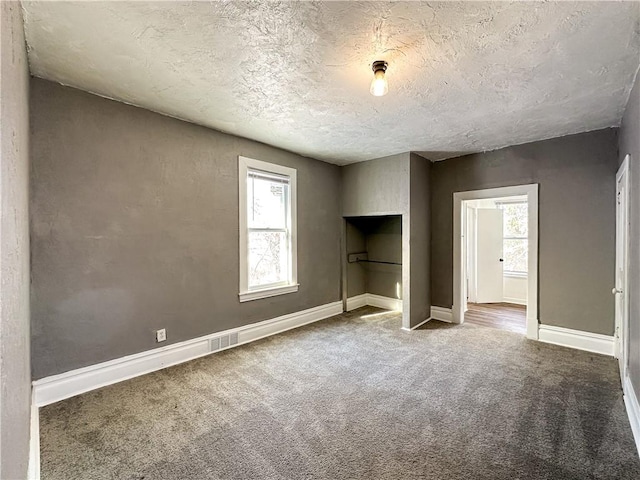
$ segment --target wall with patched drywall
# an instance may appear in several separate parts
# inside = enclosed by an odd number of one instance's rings
[[[2,269],[2,277],[0,283],[0,382],[2,386],[0,397],[0,479],[26,479],[29,451],[31,380],[29,342],[29,240],[28,217],[29,155],[28,147],[29,133],[28,99],[29,95],[29,75],[20,2],[0,2],[0,224],[0,262]]]
[[[431,284],[433,305],[451,309],[453,292],[453,193],[482,189],[535,183],[539,183],[539,318],[541,323],[612,336],[614,327],[614,306],[611,291],[614,279],[615,247],[615,177],[617,161],[617,129],[607,129],[514,146],[495,151],[436,162],[432,165],[431,198]]]
[[[35,78],[31,82],[32,220],[32,282],[33,371],[35,379],[157,347],[153,331],[166,327],[169,344],[340,300],[340,271],[341,199],[339,167],[222,133]],[[239,259],[238,154],[298,169],[298,292],[242,303],[238,301]]]

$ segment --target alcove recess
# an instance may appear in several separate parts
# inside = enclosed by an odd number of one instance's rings
[[[346,267],[347,299],[366,293],[373,294],[394,299],[402,299],[402,215],[397,215],[379,216],[346,217],[346,250],[347,263]]]

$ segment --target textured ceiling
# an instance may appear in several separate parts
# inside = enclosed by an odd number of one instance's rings
[[[23,2],[31,74],[340,165],[412,150],[434,160],[579,132],[619,125],[640,60],[640,3],[504,2],[227,2]],[[389,95],[377,98],[369,94],[372,61],[380,59],[388,61]]]

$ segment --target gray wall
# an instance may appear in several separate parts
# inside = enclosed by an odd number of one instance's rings
[[[36,78],[31,83],[31,115],[32,191],[31,195],[33,375],[38,378],[155,348],[154,329],[167,328],[168,341],[161,346],[340,300],[340,265],[341,199],[339,167],[303,157],[261,144],[221,133]],[[238,154],[298,169],[298,292],[244,303],[238,301],[239,261],[238,206]]]
[[[0,397],[0,479],[26,479],[28,461],[30,422],[31,382],[29,344],[29,241],[28,218],[29,156],[28,150],[29,128],[28,96],[29,78],[20,2],[0,2],[0,214],[1,218],[0,241],[0,263],[2,267],[2,279],[0,285],[0,382],[2,386]]]
[[[616,128],[597,131],[515,146],[481,154],[470,155],[434,163],[431,172],[432,301],[434,305],[448,308],[452,307],[452,244],[453,192],[535,183],[539,183],[539,318],[541,323],[597,333],[612,335],[614,328],[614,308],[611,290],[614,280],[615,240],[615,186],[617,135]]]
[[[366,293],[366,277],[367,275],[366,264],[356,262],[346,263],[346,276],[347,298],[354,297]],[[366,251],[365,232],[354,222],[346,220],[346,248],[347,260],[349,254],[356,253],[360,253]]]
[[[630,266],[629,277],[630,327],[630,344],[629,373],[636,395],[640,395],[640,81],[637,75],[623,119],[619,136],[619,162],[623,161],[625,155],[631,154],[630,173],[630,192],[631,196],[630,209],[630,219],[631,227],[629,260]]]
[[[347,219],[347,253],[367,252],[369,260],[374,260],[402,264],[402,219],[400,215],[390,216],[358,217]],[[398,293],[397,285],[402,285],[402,267],[398,265],[357,262],[347,264],[347,280],[348,298],[364,293],[370,293],[392,298],[402,298]]]
[[[411,293],[411,327],[416,325],[430,317],[431,297],[431,287],[430,264],[431,252],[430,248],[431,234],[430,188],[431,184],[431,162],[417,155],[412,153],[410,161],[410,236],[409,240],[411,251],[410,263]]]
[[[396,214],[402,215],[402,282],[403,326],[408,327],[410,323],[410,284],[409,269],[410,255],[409,232],[410,222],[409,215],[410,155],[409,152],[364,162],[348,165],[342,168],[342,182],[343,216],[347,217],[370,216]]]
[[[369,260],[398,263],[402,264],[402,216],[388,216],[380,218],[368,228],[365,238]],[[367,292],[391,298],[402,298],[401,291],[399,296],[397,285],[402,285],[402,266],[385,264],[369,263],[365,265],[367,270]]]
[[[342,168],[343,190],[343,216],[349,217],[383,215],[394,214],[409,214],[409,153],[401,154],[349,165]]]
[[[343,215],[347,217],[398,214],[402,215],[402,278],[403,326],[407,327],[414,326],[428,318],[430,305],[430,273],[429,269],[430,243],[429,211],[430,207],[429,183],[430,162],[414,154],[408,152],[401,154],[350,165],[343,167]],[[412,299],[414,282],[416,286],[416,298]],[[417,218],[412,222],[412,213]]]

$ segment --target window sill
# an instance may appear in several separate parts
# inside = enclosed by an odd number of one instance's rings
[[[513,272],[507,272],[503,273],[503,276],[507,278],[521,278],[525,279],[529,276],[528,275],[527,273]]]
[[[240,302],[245,302],[265,298],[286,294],[293,293],[298,291],[299,284],[293,284],[284,286],[272,287],[263,289],[244,292],[239,293],[239,298]]]

